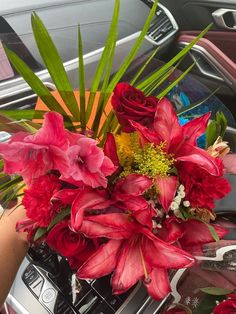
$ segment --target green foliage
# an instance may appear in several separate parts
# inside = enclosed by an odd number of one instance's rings
[[[212,225],[206,223],[207,226],[210,232],[212,237],[215,241],[219,241],[220,239],[215,229]]]
[[[64,208],[66,209],[62,209],[55,217],[51,222],[48,227],[47,230],[48,231],[52,229],[54,225],[55,225],[65,218],[66,216],[70,215],[70,208]]]
[[[79,80],[80,100],[80,114],[81,128],[83,131],[86,130],[86,109],[85,90],[85,74],[84,70],[83,53],[83,46],[80,28],[79,26],[78,31],[78,45],[79,65]]]
[[[59,93],[67,107],[75,119],[79,122],[79,108],[76,100],[74,94],[73,88],[70,83],[67,74],[60,56],[46,28],[43,23],[34,11],[31,16],[31,20],[34,37],[38,47],[38,49],[48,71]]]
[[[195,63],[194,63],[185,71],[172,83],[163,91],[157,95],[157,98],[161,99],[162,98],[168,94],[172,89],[174,87],[190,72],[195,65]]]
[[[216,305],[216,300],[220,302],[221,301],[226,297],[222,296],[217,296],[217,300],[215,295],[210,295],[208,294],[202,301],[198,307],[196,308],[198,309],[193,310],[193,314],[208,314],[212,313],[214,308]]]
[[[155,81],[157,79],[156,78],[160,77],[186,55],[197,42],[205,35],[212,26],[212,24],[211,24],[205,28],[193,41],[182,50],[174,57],[168,62],[150,76],[142,81],[137,87],[138,88],[142,90],[146,87],[145,86]]]
[[[223,113],[224,112],[217,112],[216,115],[215,120],[212,120],[209,124],[206,130],[206,134],[207,146],[208,147],[214,144],[214,143],[219,136],[223,138],[226,130],[227,124],[227,120]]]
[[[37,241],[38,240],[42,237],[47,233],[47,228],[38,228],[34,236],[34,237],[33,241]]]
[[[189,111],[197,108],[202,105],[202,104],[208,100],[219,91],[220,87],[217,87],[212,93],[203,99],[202,99],[199,101],[195,103],[191,104],[188,106],[182,108],[177,111],[177,115],[179,116]]]
[[[200,290],[205,293],[210,295],[221,296],[226,295],[231,293],[233,292],[229,290],[224,288],[216,287],[204,287],[206,288],[201,288]]]
[[[32,89],[43,101],[51,111],[55,111],[60,113],[65,116],[67,116],[66,112],[64,110],[52,95],[50,91],[36,75],[25,63],[24,61],[20,59],[17,55],[6,47],[4,47],[6,53],[8,58],[16,70],[24,79],[29,85]]]

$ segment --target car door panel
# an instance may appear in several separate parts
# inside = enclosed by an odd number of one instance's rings
[[[176,1],[168,0],[160,0],[162,4],[166,6],[171,11],[177,22],[180,30],[179,36],[176,41],[176,50],[171,52],[169,56],[164,60],[166,60],[175,54],[194,38],[202,30],[208,25],[212,23],[212,28],[204,37],[191,51],[188,56],[181,62],[180,69],[185,70],[191,63],[195,62],[197,64],[191,72],[196,78],[206,85],[213,91],[219,87],[217,95],[234,113],[236,118],[235,102],[236,86],[236,0],[180,0]]]

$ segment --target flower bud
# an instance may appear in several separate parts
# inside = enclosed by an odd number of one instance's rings
[[[221,140],[223,139],[219,136],[216,140],[212,146],[208,147],[207,151],[211,156],[216,157],[222,157],[229,153],[230,149],[228,145],[228,142]]]

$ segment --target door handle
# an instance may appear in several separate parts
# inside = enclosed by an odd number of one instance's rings
[[[215,23],[218,27],[230,30],[235,30],[236,32],[236,10],[226,9],[220,8],[222,9],[218,9],[212,13],[213,18],[215,22]]]

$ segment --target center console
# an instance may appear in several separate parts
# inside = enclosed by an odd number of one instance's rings
[[[5,306],[14,313],[21,314],[35,313],[40,314],[52,313],[61,314],[72,314],[76,313],[81,314],[128,314],[143,313],[148,314],[159,313],[161,303],[154,301],[148,296],[144,287],[139,283],[124,294],[120,295],[112,295],[110,283],[110,275],[96,280],[78,280],[75,275],[70,269],[66,260],[58,256],[47,247],[42,247],[35,249],[30,249],[28,255],[24,260],[20,268],[15,281],[7,298]]]

